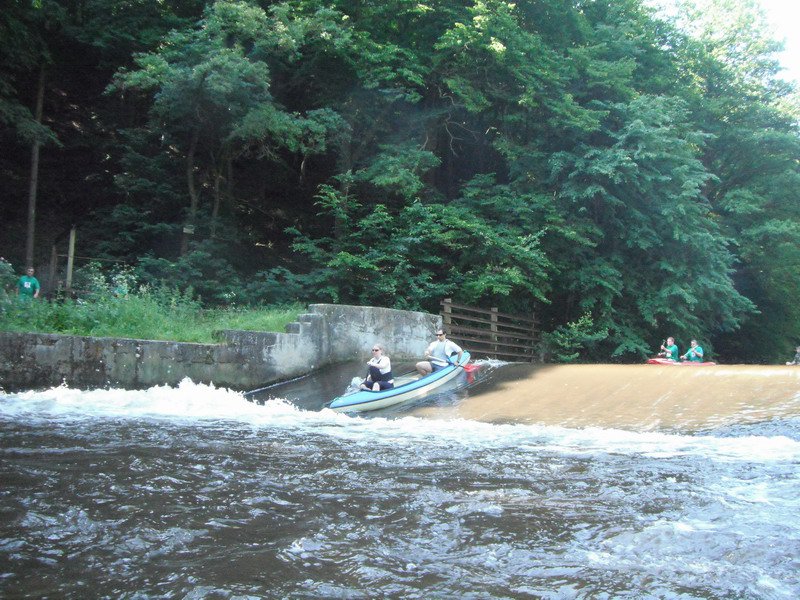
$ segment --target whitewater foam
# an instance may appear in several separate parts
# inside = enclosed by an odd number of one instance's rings
[[[683,456],[700,455],[716,461],[740,461],[779,462],[800,460],[800,443],[782,435],[725,437],[646,431],[642,432],[600,427],[572,428],[559,426],[524,424],[495,424],[462,419],[440,420],[408,416],[395,418],[350,416],[326,409],[304,410],[283,399],[268,399],[262,405],[248,401],[242,393],[209,385],[195,383],[187,379],[176,387],[159,386],[137,391],[113,389],[83,391],[61,386],[47,390],[0,395],[0,418],[33,423],[52,420],[153,419],[197,426],[233,422],[252,427],[303,429],[357,442],[390,446],[394,444],[453,444],[490,449],[526,448],[575,456],[589,456],[599,453],[645,456],[666,459]]]

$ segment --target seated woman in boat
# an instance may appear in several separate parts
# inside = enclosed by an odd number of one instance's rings
[[[677,346],[673,337],[668,337],[664,343],[660,347],[661,352],[659,352],[657,356],[665,358],[670,360],[677,361],[679,360],[679,350]]]
[[[384,354],[384,347],[380,344],[374,344],[372,350],[372,358],[367,362],[368,372],[367,378],[360,384],[359,389],[377,391],[394,388],[394,380],[391,368],[391,362],[389,357]]]
[[[462,348],[452,341],[447,339],[445,333],[442,329],[438,329],[436,333],[437,339],[429,345],[425,352],[425,356],[426,360],[416,363],[416,369],[421,376],[425,376],[448,366],[452,362],[450,358],[453,354],[457,354],[456,363],[460,362],[463,352]]]
[[[702,347],[698,345],[697,341],[693,339],[690,343],[690,349],[683,355],[681,357],[682,360],[687,360],[691,362],[703,362],[704,358],[704,352]]]

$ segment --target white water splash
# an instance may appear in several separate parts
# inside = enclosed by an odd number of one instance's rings
[[[390,418],[350,416],[325,409],[317,411],[303,410],[283,399],[271,399],[261,404],[249,402],[242,393],[211,385],[197,384],[187,379],[176,387],[159,386],[137,391],[115,389],[83,391],[61,386],[47,390],[0,395],[0,417],[32,423],[56,420],[131,419],[154,419],[199,426],[223,422],[234,422],[253,427],[303,429],[352,441],[384,446],[418,444],[458,444],[468,448],[503,449],[507,448],[532,449],[574,456],[590,456],[596,454],[638,455],[662,459],[696,455],[715,461],[779,462],[800,460],[800,442],[781,436],[723,437],[596,428],[572,429],[563,427],[522,424],[494,424],[463,420],[437,420],[412,417]]]

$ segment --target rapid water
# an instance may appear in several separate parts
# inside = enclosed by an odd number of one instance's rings
[[[321,409],[328,396],[320,382],[302,381],[266,392],[257,404],[238,393],[186,381],[176,388],[158,387],[144,391],[55,389],[0,395],[0,512],[0,598],[169,598],[200,599],[300,598],[533,598],[796,599],[800,593],[800,406],[790,415],[693,431],[582,427],[410,416],[401,411],[356,418]],[[480,401],[479,389],[455,389],[430,401],[436,406]]]

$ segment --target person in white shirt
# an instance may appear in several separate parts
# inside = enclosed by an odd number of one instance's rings
[[[452,341],[447,339],[444,331],[440,329],[436,331],[437,340],[429,345],[425,352],[425,356],[426,360],[421,361],[416,364],[416,369],[421,376],[426,376],[451,364],[460,362],[463,352],[462,348]],[[450,358],[454,354],[458,354],[455,362]]]
[[[368,372],[367,378],[359,385],[360,389],[364,390],[379,391],[394,388],[394,382],[390,358],[384,354],[384,347],[379,344],[374,344],[372,350],[372,358],[367,362]]]

